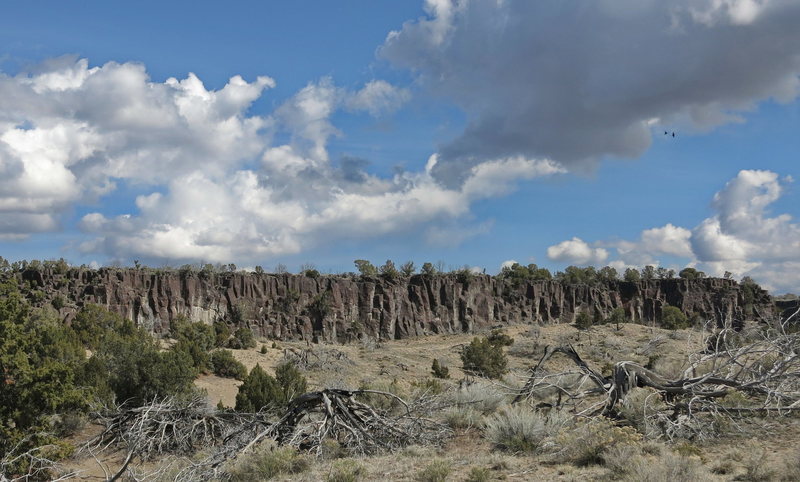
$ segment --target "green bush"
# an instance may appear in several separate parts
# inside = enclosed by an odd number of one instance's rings
[[[157,398],[169,396],[182,396],[191,393],[193,388],[193,381],[197,374],[193,359],[186,351],[173,349],[166,352],[161,352],[158,344],[150,334],[139,328],[135,328],[129,335],[120,335],[116,333],[108,333],[104,338],[104,342],[95,355],[103,365],[108,374],[108,386],[115,396],[117,402],[137,406]]]
[[[107,366],[104,360],[99,356],[93,356],[88,358],[76,373],[76,385],[83,387],[91,387],[95,401],[108,404],[114,401],[114,393],[109,384],[109,374]]]
[[[620,329],[620,323],[625,323],[628,321],[623,307],[619,307],[614,309],[609,317],[606,321],[606,323],[611,323],[615,324],[616,329]]]
[[[329,292],[325,291],[317,295],[311,300],[307,306],[308,312],[317,320],[321,322],[331,313],[331,305]]]
[[[61,324],[59,320],[33,310],[20,292],[14,279],[0,283],[0,459],[14,448],[22,452],[36,446],[54,442],[54,437],[45,433],[55,431],[53,415],[67,413],[85,413],[93,396],[93,387],[80,387],[77,382],[79,374],[86,361],[85,351],[81,345],[79,337],[72,329]],[[25,471],[30,459],[19,459],[17,466],[7,468],[13,471]]]
[[[695,268],[688,267],[683,269],[679,272],[679,278],[690,280],[701,279],[705,277],[705,273],[701,271],[696,270]]]
[[[268,374],[257,364],[250,372],[248,376],[243,380],[243,384],[239,387],[236,399],[235,410],[243,412],[257,412],[265,409],[272,409],[277,408],[280,404],[281,392],[276,379]]]
[[[236,330],[232,338],[228,342],[228,347],[234,349],[245,349],[254,348],[257,344],[250,328],[242,327]]]
[[[131,335],[136,330],[136,326],[130,321],[97,305],[89,304],[82,308],[76,315],[72,321],[71,326],[74,331],[83,345],[92,350],[98,349],[104,337],[110,333],[114,333],[123,336]]]
[[[432,363],[431,372],[434,377],[441,379],[446,379],[450,378],[449,371],[448,367],[440,364],[439,359],[433,359]]]
[[[503,346],[510,346],[514,343],[514,339],[509,336],[499,329],[496,329],[491,331],[489,335],[488,334],[487,339],[492,345]]]
[[[214,322],[213,326],[215,334],[215,347],[222,347],[226,345],[231,335],[230,329],[227,323],[223,320],[218,320]]]
[[[246,367],[242,363],[235,359],[232,352],[228,350],[221,349],[213,352],[211,356],[211,365],[213,373],[221,377],[232,378],[239,380],[243,380],[247,375]]]
[[[518,288],[523,284],[532,281],[548,280],[552,279],[552,274],[545,268],[540,268],[535,264],[530,264],[526,267],[514,262],[512,265],[503,267],[501,271],[497,276],[502,279],[509,281],[512,288]]]
[[[679,308],[672,306],[665,306],[662,310],[661,324],[664,328],[671,329],[679,329],[688,328],[690,325],[688,318]]]
[[[62,295],[56,295],[51,301],[51,303],[54,309],[59,310],[66,306],[67,301],[66,300]]]
[[[181,316],[172,321],[171,332],[172,336],[178,341],[172,350],[184,352],[190,356],[194,367],[198,370],[204,372],[211,368],[209,352],[215,347],[216,341],[216,334],[213,326],[202,323],[192,323]]]
[[[483,337],[481,338],[475,337],[470,344],[464,347],[460,355],[465,372],[490,378],[499,378],[507,371],[507,358],[503,350],[503,345],[494,343],[488,338]]]
[[[265,409],[270,410],[285,408],[294,397],[304,393],[308,389],[306,380],[293,364],[288,362],[280,365],[276,368],[276,376],[272,377],[268,374],[257,364],[245,379],[239,389],[236,399],[236,411],[255,412]]]
[[[292,362],[283,362],[276,367],[275,373],[275,377],[281,392],[281,405],[286,406],[291,400],[300,395],[306,393],[307,389],[307,382],[305,378]]]
[[[422,266],[421,270],[421,274],[425,276],[433,276],[437,274],[438,274],[438,270],[435,268],[433,264],[429,262],[425,262]]]
[[[472,283],[475,278],[475,275],[469,267],[464,267],[456,271],[456,278],[457,282],[465,286],[465,287]]]
[[[631,268],[627,268],[624,273],[623,277],[626,282],[637,282],[641,280],[641,276],[639,271],[635,269]]]
[[[580,312],[576,317],[575,324],[577,328],[581,330],[585,330],[591,327],[593,323],[591,317],[585,312]]]

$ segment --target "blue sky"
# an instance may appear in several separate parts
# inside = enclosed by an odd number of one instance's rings
[[[620,270],[652,264],[674,267],[695,266],[713,274],[749,275],[777,292],[800,291],[800,256],[797,191],[800,113],[797,97],[800,66],[800,6],[788,0],[570,2],[420,0],[404,2],[374,1],[217,2],[5,2],[0,5],[0,173],[0,254],[9,260],[64,257],[75,264],[143,261],[152,265],[215,262],[270,268],[281,262],[294,271],[305,262],[329,272],[353,271],[353,259],[443,261],[449,267],[474,266],[494,274],[508,260],[560,269],[568,265],[611,265]]]

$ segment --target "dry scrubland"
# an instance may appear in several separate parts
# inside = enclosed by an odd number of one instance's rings
[[[460,354],[473,335],[447,335],[379,343],[369,342],[341,345],[262,341],[255,349],[233,350],[235,358],[251,370],[257,363],[269,373],[286,358],[298,361],[311,389],[367,387],[390,391],[408,400],[421,396],[437,396],[442,408],[429,414],[454,431],[441,446],[409,446],[390,453],[353,457],[334,443],[326,444],[317,458],[267,441],[236,460],[229,461],[226,470],[237,480],[258,480],[271,476],[275,480],[340,481],[373,480],[443,481],[528,480],[602,480],[671,481],[720,480],[779,481],[800,480],[800,423],[796,417],[749,416],[717,424],[715,433],[703,439],[668,441],[642,423],[636,412],[646,403],[656,403],[646,389],[636,389],[621,411],[629,418],[614,421],[600,417],[578,420],[524,403],[511,407],[514,391],[524,384],[526,372],[542,355],[546,346],[571,344],[590,366],[607,374],[615,361],[628,360],[651,367],[664,375],[678,374],[686,363],[687,355],[702,350],[709,333],[699,329],[669,330],[633,324],[603,325],[581,331],[570,325],[516,326],[504,330],[515,342],[506,349],[509,372],[500,380],[489,381],[462,373]],[[212,403],[233,407],[240,381],[203,374],[196,382]],[[82,470],[83,480],[104,480],[99,464],[90,457],[70,462],[71,468]],[[433,379],[430,371],[433,358],[449,368],[450,379]],[[123,451],[99,457],[113,471],[122,463]],[[553,357],[550,371],[574,367],[567,358]],[[98,432],[98,427],[89,426],[74,438],[76,443]],[[170,481],[183,462],[176,460],[172,469],[159,477]],[[141,473],[154,469],[162,460],[139,465]]]

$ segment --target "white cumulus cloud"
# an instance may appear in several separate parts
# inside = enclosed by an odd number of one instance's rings
[[[270,77],[259,77],[249,82],[235,75],[219,90],[208,89],[195,74],[154,83],[140,63],[110,63],[90,68],[88,60],[65,57],[45,62],[31,72],[0,78],[0,239],[22,239],[29,234],[59,230],[63,212],[113,195],[118,183],[125,182],[140,192],[130,213],[112,216],[97,210],[84,215],[78,226],[89,236],[76,244],[82,251],[126,259],[209,261],[246,263],[297,252],[334,239],[373,237],[416,229],[433,243],[448,237],[451,242],[488,231],[491,222],[470,226],[461,222],[474,201],[510,192],[516,181],[555,174],[564,170],[552,161],[517,157],[490,160],[473,168],[464,187],[451,190],[436,181],[428,169],[382,177],[367,172],[368,161],[346,158],[332,163],[327,148],[330,138],[341,134],[330,119],[338,110],[363,111],[376,116],[395,110],[408,100],[409,92],[377,79],[354,91],[336,86],[329,77],[310,83],[267,115],[251,115],[249,107],[276,83]],[[272,142],[277,136],[288,140],[283,143]]]
[[[800,259],[800,225],[787,214],[770,215],[769,208],[783,195],[785,183],[791,182],[791,178],[781,179],[777,173],[764,170],[742,170],[713,196],[712,206],[717,212],[691,229],[668,224],[664,226],[643,230],[638,240],[614,240],[595,243],[611,250],[611,265],[618,268],[634,266],[657,265],[661,256],[668,256],[682,260],[683,265],[695,266],[719,277],[727,271],[739,276],[749,275],[772,289],[796,291],[800,288],[800,273],[796,269]],[[591,258],[591,246],[577,237],[548,248],[548,255],[553,260],[576,263]]]
[[[594,248],[578,237],[574,237],[570,240],[567,240],[547,248],[547,255],[551,260],[578,265],[591,265],[604,263],[608,257],[608,251],[603,248]]]
[[[471,167],[486,160],[513,157],[552,159],[571,170],[588,169],[604,156],[639,157],[652,143],[652,131],[666,127],[705,130],[723,123],[742,121],[741,113],[751,110],[756,103],[771,98],[787,103],[798,96],[800,61],[796,51],[800,36],[800,3],[793,0],[682,0],[663,2],[644,0],[582,0],[563,2],[520,0],[426,0],[426,17],[405,23],[400,30],[390,33],[380,51],[384,58],[415,73],[421,86],[459,105],[469,121],[463,134],[442,146],[435,172],[439,180],[454,185],[464,181]]]
[[[180,81],[172,78],[163,83],[152,82],[141,64],[110,62],[102,66],[90,68],[86,59],[63,57],[45,62],[32,72],[11,76],[0,73],[0,187],[0,234],[18,236],[57,229],[60,213],[78,202],[86,202],[113,191],[117,178],[148,184],[158,184],[169,178],[199,169],[220,173],[261,151],[264,141],[263,130],[269,126],[269,119],[245,115],[249,106],[266,89],[275,85],[272,79],[262,76],[249,84],[236,75],[219,91],[208,91],[193,73]]]

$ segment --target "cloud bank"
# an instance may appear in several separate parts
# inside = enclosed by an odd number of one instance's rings
[[[432,223],[445,221],[461,238],[487,231],[486,225],[466,226],[458,224],[475,200],[507,194],[516,181],[564,172],[552,161],[517,156],[493,159],[472,167],[463,185],[453,190],[438,184],[430,174],[439,160],[432,155],[425,170],[384,178],[366,172],[366,162],[347,158],[332,163],[326,146],[331,137],[341,135],[330,119],[339,110],[382,116],[408,101],[409,92],[377,79],[353,91],[336,86],[329,77],[310,83],[266,116],[249,115],[250,106],[276,83],[267,76],[248,82],[236,75],[220,90],[208,90],[196,75],[154,83],[142,64],[128,63],[90,67],[86,59],[64,58],[51,60],[30,73],[0,77],[0,236],[10,240],[59,229],[59,220],[74,207],[106,199],[122,181],[146,193],[135,198],[136,212],[113,217],[94,211],[82,217],[79,227],[89,235],[78,249],[123,259],[232,261],[249,262],[293,253],[340,238],[369,238],[413,229],[426,230]],[[432,243],[445,236],[444,231],[427,230]],[[289,140],[275,144],[277,137]]]
[[[415,71],[421,85],[461,106],[469,121],[464,133],[442,146],[435,175],[450,186],[462,183],[474,165],[488,159],[515,156],[553,159],[571,170],[589,169],[604,156],[637,158],[650,146],[652,129],[708,129],[720,124],[742,121],[738,113],[752,109],[758,101],[772,98],[785,103],[797,98],[800,68],[800,3],[790,0],[682,0],[666,2],[651,0],[583,0],[564,2],[517,0],[426,0],[427,17],[408,22],[388,36],[379,54],[395,64]]]

